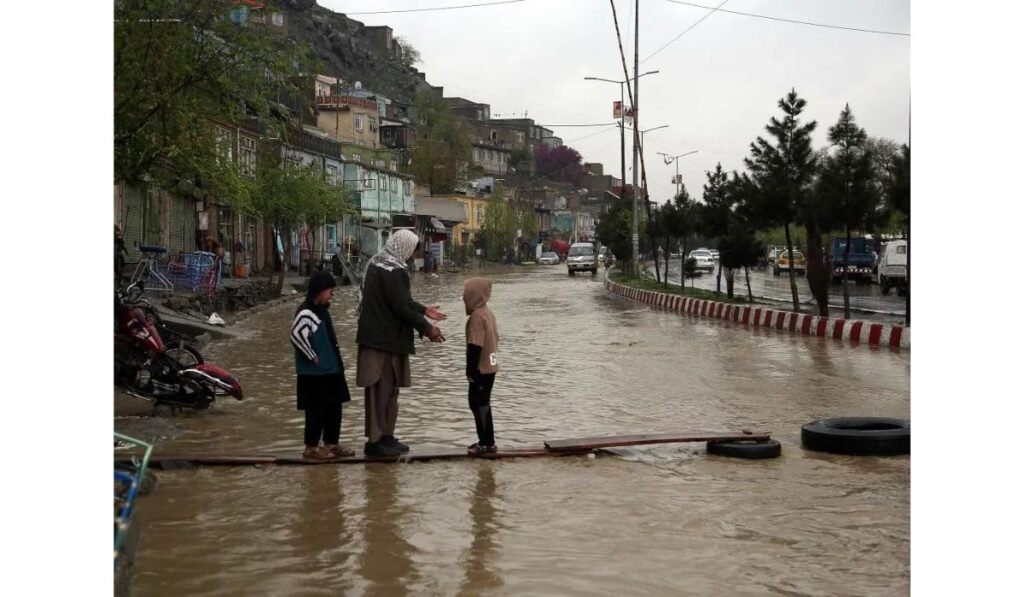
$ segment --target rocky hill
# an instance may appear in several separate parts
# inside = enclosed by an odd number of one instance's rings
[[[313,0],[279,0],[278,4],[287,14],[288,37],[298,41],[308,43],[316,57],[323,63],[321,74],[340,77],[348,83],[361,82],[364,88],[372,90],[403,104],[411,104],[418,87],[428,85],[425,75],[414,68],[403,65],[399,53],[386,51],[382,40],[369,29],[365,24],[320,6]]]

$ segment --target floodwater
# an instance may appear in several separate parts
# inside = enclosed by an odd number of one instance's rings
[[[563,266],[496,275],[491,305],[499,321],[501,365],[492,397],[498,447],[537,446],[547,439],[669,431],[766,429],[784,445],[781,459],[753,461],[707,455],[702,443],[618,449],[616,455],[494,461],[476,460],[391,464],[210,468],[161,472],[155,493],[140,500],[137,521],[143,528],[132,590],[134,595],[702,595],[906,595],[910,585],[910,457],[848,457],[803,451],[799,426],[814,419],[848,415],[909,417],[909,354],[668,313],[606,294],[598,277],[567,277]],[[238,374],[248,399],[218,403],[212,411],[151,421],[164,430],[158,449],[179,454],[300,454],[303,418],[295,408],[292,352],[286,335],[295,305],[284,305],[253,316],[240,325],[244,337],[207,346],[207,358]],[[462,447],[476,441],[464,381],[464,317],[460,274],[415,275],[414,296],[447,312],[445,345],[420,342],[412,362],[414,387],[402,390],[397,436],[414,447]],[[339,287],[332,309],[350,380],[354,379],[354,291]],[[356,397],[345,410],[341,443],[361,449],[363,418],[362,392],[351,386]],[[129,433],[141,420],[122,417],[114,426]]]

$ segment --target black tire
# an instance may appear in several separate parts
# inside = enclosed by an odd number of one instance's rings
[[[193,367],[196,365],[203,364],[204,360],[202,355],[198,348],[191,344],[185,343],[176,343],[166,347],[165,353],[168,358],[185,368]]]
[[[879,281],[879,286],[880,284],[882,294],[887,296],[891,287],[888,284],[887,278],[884,276],[880,276]]]
[[[571,270],[568,270],[569,277],[570,276],[575,276],[575,271]]]
[[[910,454],[910,420],[879,417],[840,417],[814,421],[803,426],[801,432],[801,440],[804,448],[816,451],[840,454],[865,455],[891,455]]]
[[[595,267],[591,272],[592,276],[596,276],[597,274],[597,268]]]
[[[780,269],[776,267],[774,268],[773,269],[773,275],[777,277],[780,276]]]
[[[781,444],[776,440],[759,441],[747,440],[716,442],[708,442],[707,447],[708,454],[712,454],[731,457],[750,459],[761,459],[776,458],[781,455]]]

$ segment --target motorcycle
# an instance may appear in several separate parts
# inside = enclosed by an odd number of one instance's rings
[[[115,291],[114,384],[130,395],[160,404],[183,408],[204,409],[211,406],[216,396],[231,396],[239,400],[243,399],[243,392],[239,383],[231,373],[215,365],[201,362],[201,354],[195,363],[186,362],[185,355],[194,356],[190,351],[166,346],[153,320],[146,313],[147,303],[141,299],[141,289],[133,286],[123,291]],[[150,304],[148,309],[156,313]]]

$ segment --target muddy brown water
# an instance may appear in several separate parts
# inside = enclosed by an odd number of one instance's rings
[[[714,593],[737,595],[901,595],[909,593],[910,530],[909,519],[910,457],[847,457],[803,451],[800,446],[799,426],[817,418],[850,415],[909,417],[909,354],[662,312],[608,295],[597,277],[567,277],[562,267],[496,275],[492,302],[501,330],[501,367],[492,399],[499,446],[534,446],[546,439],[661,431],[767,429],[784,445],[781,459],[750,461],[707,455],[702,444],[619,449],[611,456],[298,467],[207,468],[161,472],[156,492],[140,501],[136,520],[143,528],[132,595],[597,595],[700,595]],[[303,420],[294,403],[293,356],[286,336],[294,303],[257,314],[241,324],[242,338],[208,345],[206,357],[237,374],[248,394],[245,402],[226,401],[196,416],[116,417],[115,429],[156,439],[161,451],[192,454],[299,454]],[[461,274],[416,275],[413,292],[421,302],[439,304],[448,314],[445,345],[419,344],[413,362],[413,388],[402,391],[398,436],[416,447],[463,447],[475,440],[465,389]],[[332,308],[350,380],[354,378],[354,292],[340,287]],[[357,398],[345,409],[342,442],[361,449],[363,416],[362,391],[352,387]]]

